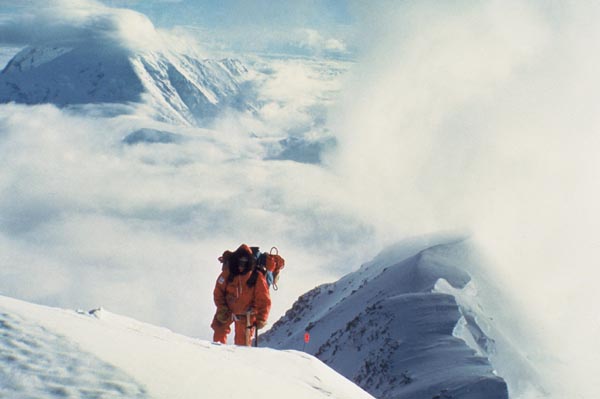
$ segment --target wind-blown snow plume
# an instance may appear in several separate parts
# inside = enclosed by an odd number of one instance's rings
[[[562,371],[575,388],[568,394],[592,396],[600,387],[591,385],[599,366],[589,350],[599,332],[600,322],[594,304],[598,302],[596,284],[598,272],[592,265],[600,256],[595,229],[600,223],[600,213],[595,205],[600,201],[598,152],[600,143],[597,133],[600,111],[598,94],[600,58],[592,50],[600,35],[594,20],[600,16],[600,7],[589,3],[492,1],[469,3],[405,2],[392,13],[388,7],[364,10],[366,39],[373,49],[364,49],[362,61],[340,107],[335,130],[339,135],[340,151],[331,158],[331,164],[344,175],[355,196],[363,201],[365,213],[378,223],[382,237],[388,238],[407,232],[463,227],[472,231],[486,247],[506,279],[505,286],[524,301],[534,317],[532,327],[570,368]]]

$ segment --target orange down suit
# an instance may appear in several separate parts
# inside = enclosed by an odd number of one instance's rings
[[[213,341],[225,344],[227,340],[227,335],[231,332],[230,323],[235,320],[235,344],[250,346],[252,337],[254,333],[254,327],[247,329],[247,312],[251,310],[249,324],[253,326],[258,322],[265,323],[268,317],[271,305],[269,289],[263,273],[257,272],[256,284],[250,288],[247,283],[253,272],[249,271],[244,274],[234,275],[233,281],[229,282],[230,271],[226,269],[220,275],[217,280],[214,291],[214,301],[217,307],[217,312],[227,312],[229,322],[222,322],[218,320],[216,314],[211,325],[214,331]]]

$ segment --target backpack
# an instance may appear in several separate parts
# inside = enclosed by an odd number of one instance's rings
[[[260,254],[257,260],[257,269],[264,273],[269,286],[272,285],[274,290],[279,290],[277,285],[279,278],[280,271],[284,268],[285,264],[284,258],[280,256],[277,247],[272,247],[269,253],[265,252]],[[275,253],[272,252],[275,250]]]
[[[272,247],[268,254],[267,252],[261,253],[258,247],[248,247],[251,251],[255,260],[253,274],[248,281],[248,285],[252,286],[255,284],[258,277],[257,273],[260,272],[265,276],[269,289],[272,285],[274,290],[278,290],[277,282],[278,282],[280,271],[285,267],[285,260],[279,254],[277,247]],[[222,271],[229,270],[229,260],[234,253],[228,250],[227,250],[218,259],[222,264]]]

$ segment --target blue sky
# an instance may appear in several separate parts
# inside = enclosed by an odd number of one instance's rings
[[[170,1],[123,1],[107,0],[103,2],[108,5],[132,8],[147,15],[159,26],[188,25],[199,25],[211,28],[229,28],[265,26],[284,28],[300,28],[304,27],[327,30],[338,25],[348,25],[353,21],[347,1],[327,1],[308,0],[292,2],[275,2],[264,0],[243,1],[237,0],[208,0],[204,1],[192,0]]]
[[[103,3],[109,6],[130,8],[147,15],[158,28],[172,28],[178,26],[185,26],[210,35],[222,45],[237,51],[243,50],[273,52],[285,52],[310,54],[324,49],[325,53],[338,55],[348,53],[355,19],[350,2],[337,0],[305,0],[289,2],[276,2],[265,0],[244,1],[240,0],[166,0],[146,1],[104,0]]]
[[[68,9],[78,22],[82,12],[107,6],[113,8],[127,8],[146,15],[158,29],[184,29],[193,34],[206,49],[228,50],[236,52],[256,52],[279,53],[319,56],[347,57],[354,52],[353,38],[356,26],[355,7],[348,1],[320,0],[306,0],[290,2],[273,2],[265,0],[242,1],[238,0],[178,0],[157,0],[149,1],[127,0],[26,0],[16,5],[0,0],[0,42],[4,45],[10,45],[13,38],[18,37],[21,45],[27,44],[27,37],[38,33],[36,39],[51,37],[59,30],[63,33],[64,21],[71,27],[80,27],[90,23],[89,18],[85,23],[73,24],[73,19],[65,19],[64,14]],[[44,34],[39,21],[31,24],[28,16],[46,14],[44,24],[52,29],[50,35]]]

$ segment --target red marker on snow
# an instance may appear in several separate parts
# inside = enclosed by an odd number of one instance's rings
[[[303,351],[305,351],[306,345],[310,340],[310,335],[308,331],[306,331],[304,335],[304,340]]]

